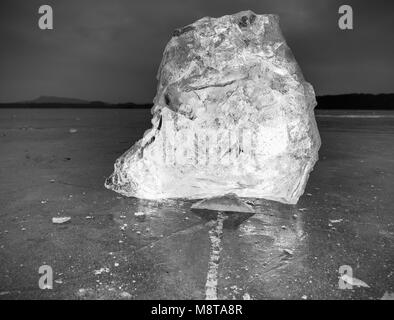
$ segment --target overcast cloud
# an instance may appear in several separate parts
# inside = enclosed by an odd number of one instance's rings
[[[156,74],[164,48],[174,29],[188,24],[204,16],[220,16],[250,9],[258,13],[276,13],[280,15],[282,30],[308,81],[312,83],[318,94],[333,94],[355,92],[394,92],[394,43],[393,39],[394,23],[394,2],[382,1],[265,0],[218,1],[214,0],[158,0],[131,1],[127,0],[87,0],[47,1],[0,0],[0,102],[32,99],[40,95],[52,95],[113,102],[133,101],[139,103],[152,101],[156,88]],[[343,4],[351,4],[354,11],[354,31],[341,31],[338,27],[338,7]],[[54,11],[54,30],[43,31],[38,28],[38,7],[43,4],[50,4]]]

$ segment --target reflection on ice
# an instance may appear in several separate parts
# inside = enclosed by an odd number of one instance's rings
[[[254,283],[250,286],[274,286],[276,275],[283,271],[293,271],[302,267],[304,254],[306,246],[303,213],[294,206],[258,199],[248,199],[248,203],[253,204],[253,208],[256,214],[250,217],[237,228],[223,229],[222,242],[222,251],[217,272],[218,279],[217,298],[232,298],[223,291],[222,286],[226,286],[230,278]],[[181,277],[183,281],[192,281],[196,274],[206,279],[210,256],[210,244],[208,233],[214,226],[215,221],[209,221],[191,212],[191,206],[196,201],[182,200],[173,200],[157,201],[128,198],[119,208],[119,213],[114,214],[114,219],[120,226],[127,225],[122,232],[125,239],[135,240],[137,252],[142,252],[161,269],[172,270],[172,276]],[[196,298],[205,298],[205,287],[201,282],[201,292],[196,293]],[[137,211],[145,215],[134,215]]]
[[[249,249],[251,252],[260,250],[262,244],[265,251],[279,250],[282,251],[285,249],[296,250],[298,246],[305,237],[303,226],[303,212],[299,211],[295,206],[285,205],[270,201],[255,199],[251,201],[256,214],[243,222],[235,232],[238,233],[238,240],[250,245]],[[122,226],[126,224],[125,232],[130,235],[138,231],[147,238],[155,238],[164,237],[186,230],[195,225],[200,225],[200,229],[205,228],[207,219],[195,214],[191,210],[191,206],[196,201],[182,200],[172,200],[156,201],[133,198],[123,199],[127,201],[127,205],[122,204],[120,210],[114,214],[114,220]],[[136,212],[144,213],[144,215],[136,216]],[[270,248],[265,247],[269,242]]]

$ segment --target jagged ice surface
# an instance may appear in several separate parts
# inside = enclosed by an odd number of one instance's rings
[[[280,30],[278,15],[258,15],[250,11],[244,11],[236,14],[215,18],[205,17],[186,27],[176,30],[165,49],[158,73],[158,86],[153,108],[152,128],[145,133],[142,139],[117,159],[113,173],[105,182],[106,187],[124,195],[149,199],[172,198],[202,198],[233,193],[241,197],[257,197],[295,204],[303,193],[309,174],[318,158],[320,139],[313,112],[316,102],[313,88],[304,78]]]

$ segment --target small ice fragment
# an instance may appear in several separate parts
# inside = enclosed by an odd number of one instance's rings
[[[282,251],[289,255],[293,255],[295,253],[291,250],[289,249],[285,249]]]
[[[361,280],[358,279],[350,276],[346,274],[345,274],[340,277],[344,282],[345,282],[353,286],[362,287],[370,288],[370,286]]]
[[[62,284],[64,282],[60,279],[56,279],[58,280],[53,281],[58,284]]]
[[[386,291],[382,298],[380,299],[383,300],[394,300],[394,292],[392,293],[390,293]]]
[[[143,216],[146,214],[143,212],[135,212],[134,215],[137,216]]]
[[[74,128],[70,128],[69,131],[71,133],[76,133],[78,130]]]
[[[243,300],[251,300],[251,296],[247,293],[246,292],[243,296]]]
[[[52,220],[53,223],[56,224],[60,224],[65,223],[71,220],[71,217],[53,217]]]
[[[114,264],[115,267],[118,267],[119,265],[118,261],[117,263],[116,261]]]
[[[304,300],[308,299],[307,298],[306,294],[305,296],[304,294],[301,298]]]
[[[78,295],[81,296],[85,296],[88,292],[88,290],[84,288],[80,288],[78,291]]]
[[[109,268],[101,268],[99,269],[94,271],[95,276],[96,275],[99,275],[105,272],[106,273],[108,273],[110,271]]]
[[[130,299],[132,296],[130,293],[126,292],[123,292],[120,294],[122,298]]]
[[[332,223],[339,223],[343,221],[343,219],[331,220],[330,218],[329,222]]]

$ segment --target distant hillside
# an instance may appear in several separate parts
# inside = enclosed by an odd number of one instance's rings
[[[46,103],[55,104],[88,104],[91,102],[90,101],[74,98],[61,97],[51,96],[41,96],[33,100],[22,102],[23,103],[43,104],[48,104]]]
[[[64,97],[50,96],[41,96],[37,98],[32,100],[18,102],[8,103],[0,103],[0,108],[91,108],[112,107],[112,105],[105,102],[99,101],[90,101],[81,99]]]
[[[151,108],[153,104],[137,104],[130,102],[114,104],[104,102],[100,101],[91,101],[74,98],[61,97],[51,96],[41,96],[35,99],[27,101],[16,102],[10,103],[0,103],[0,108],[138,108],[136,109],[145,108]]]
[[[333,95],[319,96],[316,98],[318,103],[316,109],[379,109],[394,110],[394,94],[380,94],[376,95],[370,94],[346,94],[342,95]],[[30,101],[11,103],[0,103],[0,108],[113,108],[136,109],[148,109],[152,107],[152,103],[140,104],[129,102],[115,104],[107,103],[100,101],[88,101],[80,99],[46,96],[42,96]]]

